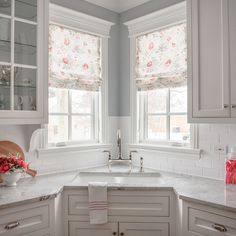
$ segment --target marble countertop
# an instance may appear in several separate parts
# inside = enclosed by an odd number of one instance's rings
[[[179,198],[193,202],[210,205],[219,208],[236,212],[236,185],[225,185],[224,181],[213,180],[205,178],[162,172],[157,173],[149,170],[145,172],[143,176],[139,176],[135,171],[129,175],[125,173],[115,173],[109,174],[104,167],[88,170],[86,172],[80,173],[77,171],[66,173],[55,174],[37,177],[33,179],[27,178],[20,180],[17,187],[0,187],[0,209],[25,203],[32,203],[40,200],[40,198],[45,196],[54,197],[65,189],[70,189],[87,188],[89,182],[94,181],[101,181],[108,182],[108,189],[115,189],[120,188],[124,189],[145,190],[173,190]]]

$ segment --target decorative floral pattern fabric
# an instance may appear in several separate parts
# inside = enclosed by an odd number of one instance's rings
[[[82,90],[97,91],[101,85],[102,82],[101,75],[100,38],[97,36],[84,33],[63,27],[55,25],[50,25],[49,32],[49,85],[50,87]]]
[[[187,83],[187,54],[186,31],[186,26],[185,22],[180,24],[140,36],[137,38],[136,43],[137,47],[136,52],[136,83],[139,90],[149,90],[159,88],[167,88],[185,86]]]

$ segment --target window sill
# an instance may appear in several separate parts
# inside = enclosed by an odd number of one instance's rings
[[[200,159],[201,157],[201,152],[203,152],[199,149],[196,149],[188,147],[182,147],[168,146],[164,146],[149,144],[130,144],[127,146],[131,149],[146,150],[161,152],[177,154],[185,154],[190,156],[195,159],[196,158]]]
[[[60,155],[64,154],[67,155],[71,153],[80,152],[84,152],[98,150],[102,150],[109,149],[111,148],[111,144],[90,144],[88,145],[76,145],[57,147],[50,147],[46,149],[38,149],[37,152],[38,157],[46,156],[51,155],[56,155],[60,154]]]

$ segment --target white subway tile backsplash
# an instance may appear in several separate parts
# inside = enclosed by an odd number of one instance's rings
[[[215,179],[219,179],[220,177],[220,173],[219,169],[207,168],[203,168],[203,177],[213,178]]]
[[[169,171],[192,175],[205,177],[217,179],[225,179],[225,159],[228,155],[220,155],[214,152],[214,146],[219,144],[227,146],[229,151],[231,146],[232,147],[236,146],[236,125],[214,124],[199,124],[198,141],[199,149],[203,150],[201,157],[201,159],[197,160],[189,157],[191,155],[184,155],[172,153],[162,153],[150,151],[144,151],[138,154],[144,156],[144,166],[154,168],[165,171]],[[128,131],[130,133],[129,127],[130,121],[130,117],[121,117],[118,119],[122,120],[122,124],[127,123],[124,130],[122,130],[123,133]],[[138,159],[136,163],[138,164]]]
[[[203,151],[200,159],[199,160],[187,154],[160,152],[148,150],[139,150],[139,154],[133,154],[133,163],[138,166],[140,165],[140,156],[144,157],[144,167],[153,168],[158,170],[174,172],[217,179],[225,179],[225,159],[228,155],[220,155],[215,153],[214,146],[218,144],[228,146],[229,148],[236,146],[236,125],[212,124],[199,124],[198,142],[199,148]],[[27,160],[31,163],[30,168],[38,170],[40,174],[45,173],[65,170],[85,168],[107,164],[107,156],[100,151],[94,151],[88,152],[80,152],[79,154],[70,156],[52,156],[39,159],[31,155],[27,155]],[[116,135],[117,128],[121,128],[122,144],[122,149],[124,157],[128,157],[129,150],[127,144],[130,143],[131,137],[130,117],[110,117],[109,122],[109,142],[113,144],[112,149],[113,158],[117,154]]]

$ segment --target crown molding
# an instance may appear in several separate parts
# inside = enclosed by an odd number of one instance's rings
[[[116,23],[111,22],[95,17],[89,15],[73,10],[54,4],[50,4],[50,22],[55,23],[59,25],[65,26],[69,26],[71,28],[79,29],[85,32],[92,33],[100,36],[103,37],[109,38],[110,36],[110,27]]]
[[[124,25],[128,26],[129,33],[129,37],[133,37],[152,31],[156,29],[159,29],[165,26],[174,24],[177,22],[186,21],[186,2],[181,2],[181,3],[173,5],[173,6],[165,8],[155,12],[135,19],[124,23]]]

